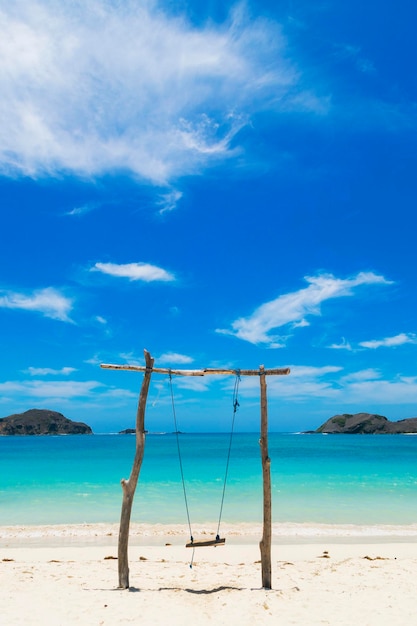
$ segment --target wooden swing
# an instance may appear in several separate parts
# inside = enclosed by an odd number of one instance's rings
[[[131,472],[129,479],[121,479],[123,495],[118,544],[118,560],[119,588],[129,589],[129,581],[128,545],[130,521],[134,495],[138,480],[144,452],[145,440],[145,414],[148,391],[152,372],[184,376],[227,375],[236,374],[236,370],[224,369],[182,370],[175,370],[163,368],[153,368],[154,360],[148,351],[144,350],[146,366],[128,365],[100,364],[103,369],[139,371],[144,373],[138,404],[136,418],[136,450]],[[265,369],[262,364],[257,370],[240,370],[240,376],[259,376],[260,384],[261,431],[259,443],[261,450],[263,485],[263,533],[260,543],[262,578],[262,588],[271,590],[271,554],[272,514],[270,464],[270,459],[268,453],[268,424],[266,382],[266,375],[286,375],[290,373],[290,368]]]
[[[185,545],[186,548],[193,548],[202,547],[215,546],[213,547],[224,545],[226,541],[226,539],[224,538],[220,538],[218,535],[214,540],[194,541],[193,537],[192,540]]]

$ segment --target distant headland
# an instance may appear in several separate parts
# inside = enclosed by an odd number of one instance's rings
[[[332,417],[314,431],[307,431],[310,433],[335,434],[410,434],[417,433],[417,418],[410,418],[392,422],[387,417],[376,414],[364,413],[358,413],[354,414],[346,414],[336,415]]]
[[[45,409],[31,409],[27,411],[19,414],[14,414],[0,419],[0,436],[17,435],[58,435],[81,434],[92,434],[92,430],[86,423],[72,421],[60,413]]]

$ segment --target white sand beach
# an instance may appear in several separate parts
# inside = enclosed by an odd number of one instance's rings
[[[255,624],[357,625],[364,626],[417,624],[415,605],[415,581],[417,577],[417,536],[415,527],[400,529],[390,528],[386,534],[374,529],[333,528],[333,534],[322,529],[321,534],[301,525],[286,527],[281,535],[275,527],[272,554],[272,590],[262,590],[257,528],[228,527],[225,533],[227,539],[225,547],[195,549],[193,568],[189,564],[193,551],[184,547],[182,528],[169,529],[165,526],[132,526],[129,553],[131,588],[127,590],[117,589],[117,525],[92,525],[33,527],[0,527],[0,587],[1,625],[107,625],[137,623],[153,625],[216,624],[251,626]]]

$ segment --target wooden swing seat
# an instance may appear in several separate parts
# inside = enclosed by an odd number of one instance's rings
[[[225,538],[217,538],[213,540],[197,541],[193,541],[186,544],[186,547],[189,548],[204,547],[213,546],[215,547],[219,545],[224,545],[226,540]]]

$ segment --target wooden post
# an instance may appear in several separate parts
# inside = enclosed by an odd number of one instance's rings
[[[125,589],[129,588],[128,544],[131,513],[134,495],[138,480],[144,453],[145,441],[145,409],[154,360],[146,350],[144,351],[146,366],[138,403],[136,419],[136,451],[130,476],[128,480],[124,479],[121,480],[123,495],[119,532],[118,549],[118,562],[119,588]]]
[[[270,466],[271,461],[268,455],[268,424],[266,383],[264,366],[261,364],[259,373],[260,378],[261,416],[261,435],[260,442],[262,463],[263,479],[263,535],[260,544],[262,575],[262,587],[266,589],[271,589],[271,546],[272,524],[272,504],[271,489]]]

